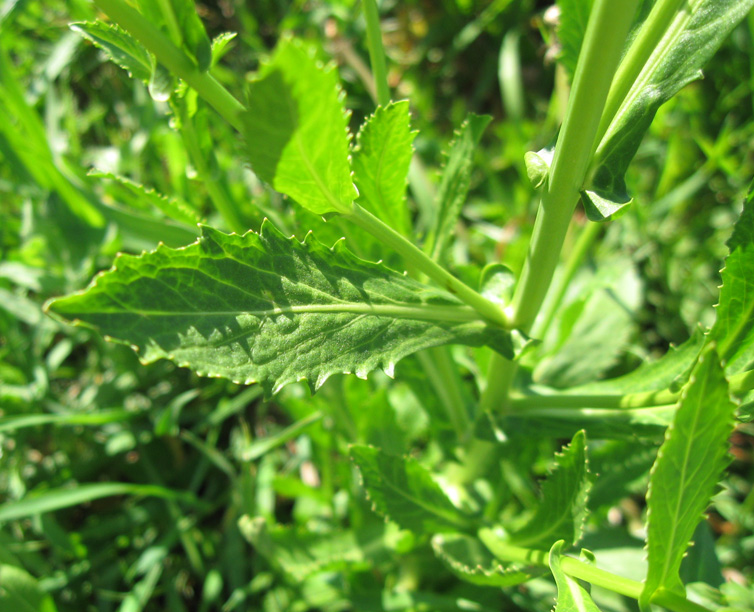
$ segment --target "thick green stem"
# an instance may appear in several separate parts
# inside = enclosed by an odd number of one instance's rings
[[[378,104],[384,107],[390,102],[391,98],[387,75],[386,59],[382,42],[382,38],[378,8],[375,0],[362,0],[362,5],[367,27],[367,43],[371,66],[376,88]]]
[[[496,304],[488,300],[455,277],[425,254],[409,240],[391,228],[359,205],[354,203],[352,213],[346,217],[370,233],[386,246],[393,249],[405,259],[406,263],[436,282],[442,287],[476,310],[482,317],[502,327],[508,327],[508,322],[501,308]]]
[[[596,0],[592,9],[563,125],[557,141],[553,162],[540,204],[526,261],[511,304],[506,310],[507,317],[515,327],[528,332],[537,316],[550,285],[574,209],[596,144],[596,134],[613,77],[619,64],[623,47],[639,0]],[[505,405],[509,389],[497,383],[497,379],[513,381],[515,366],[494,356],[488,376],[488,386],[481,404],[488,408]]]
[[[246,111],[243,105],[207,72],[201,72],[190,58],[154,25],[146,19],[137,11],[129,6],[122,0],[94,0],[94,4],[141,43],[165,66],[174,74],[185,81],[222,116],[237,130],[242,131],[243,127],[242,115]]]

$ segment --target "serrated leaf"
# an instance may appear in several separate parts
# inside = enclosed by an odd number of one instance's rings
[[[127,71],[129,75],[146,83],[150,81],[154,62],[149,52],[127,32],[115,24],[107,24],[99,20],[92,22],[78,22],[70,24],[70,28],[92,42],[96,46],[104,51],[110,60]]]
[[[169,0],[182,39],[180,43],[196,63],[200,71],[205,71],[210,68],[212,59],[211,43],[202,22],[197,13],[194,0]]]
[[[563,540],[569,545],[575,544],[581,537],[583,525],[587,512],[587,500],[591,481],[588,469],[586,450],[586,437],[584,431],[579,431],[574,436],[570,444],[563,449],[562,453],[556,455],[555,464],[551,472],[543,483],[541,499],[533,517],[525,526],[510,536],[510,543],[517,546],[532,548],[547,548],[555,540]]]
[[[496,558],[477,538],[462,534],[437,534],[432,539],[432,546],[436,556],[459,578],[469,583],[485,586],[503,587],[512,586],[523,583],[544,573],[540,568],[519,566],[514,564],[504,567]]]
[[[744,18],[753,4],[754,0],[698,0],[694,2],[678,3],[679,8],[657,45],[612,119],[598,147],[591,173],[592,178],[586,188],[615,203],[626,202],[629,198],[625,180],[625,173],[658,109],[688,83],[701,77],[701,70],[736,24]]]
[[[725,369],[728,374],[735,374],[754,367],[754,185],[750,190],[742,213],[728,242],[729,253],[722,274],[723,283],[721,288],[716,321],[709,336],[717,343],[720,356],[725,362]]]
[[[216,65],[232,47],[233,42],[237,36],[237,32],[224,32],[212,39],[211,47],[212,65]]]
[[[648,574],[640,601],[646,605],[657,589],[663,588],[685,596],[685,590],[678,575],[681,562],[695,528],[700,522],[728,462],[728,439],[733,430],[735,406],[729,397],[727,384],[714,345],[710,344],[702,353],[685,388],[672,425],[668,428],[665,439],[652,469],[647,497],[647,527]]]
[[[278,568],[299,582],[320,571],[342,569],[350,565],[366,563],[370,560],[352,531],[317,532],[309,530],[279,526],[269,526],[264,518],[245,515],[239,521],[239,530],[258,552],[267,559],[270,564]],[[373,535],[380,537],[382,533]]]
[[[145,364],[165,357],[204,376],[221,376],[245,384],[260,382],[268,394],[291,382],[306,379],[315,390],[333,373],[354,372],[361,377],[379,366],[390,373],[399,359],[422,348],[453,342],[479,345],[492,342],[500,350],[512,352],[509,333],[489,328],[474,312],[446,293],[421,284],[380,265],[359,260],[344,247],[342,240],[330,250],[310,236],[302,243],[284,236],[267,221],[259,234],[229,235],[204,226],[200,240],[178,250],[162,246],[141,256],[120,255],[111,270],[97,277],[86,291],[52,301],[48,310],[70,320],[75,320],[134,346]]]
[[[350,450],[351,457],[359,468],[367,495],[374,505],[375,511],[404,528],[419,534],[432,534],[438,532],[470,529],[475,523],[453,505],[449,498],[432,478],[429,471],[413,458],[392,455],[371,446],[353,445]]]
[[[555,543],[549,551],[549,565],[557,586],[557,601],[554,612],[599,612],[599,608],[594,603],[588,591],[575,579],[565,573],[561,566],[561,556],[564,543],[562,540]]]
[[[35,578],[21,568],[10,565],[0,565],[0,611],[7,612],[55,612],[57,609],[50,595],[42,589]]]
[[[354,181],[359,191],[359,201],[363,207],[402,234],[409,235],[411,228],[405,196],[409,167],[413,153],[413,143],[416,133],[411,131],[409,107],[408,101],[400,101],[378,109],[365,122],[358,133],[353,156]]]
[[[458,131],[451,145],[436,198],[437,215],[433,230],[433,237],[432,258],[437,259],[442,258],[449,240],[452,235],[468,193],[470,181],[473,157],[484,130],[491,120],[491,116],[470,113]]]
[[[245,135],[252,169],[259,177],[315,214],[324,214],[332,212],[349,213],[358,194],[352,180],[349,159],[349,139],[346,114],[342,103],[337,74],[333,66],[321,67],[300,42],[292,39],[281,39],[272,55],[249,85],[247,111],[244,115]]]

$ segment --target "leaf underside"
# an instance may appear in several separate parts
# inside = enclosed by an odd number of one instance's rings
[[[310,236],[303,243],[284,236],[268,221],[259,234],[229,235],[204,226],[200,240],[182,249],[161,248],[140,256],[120,255],[111,270],[98,276],[86,291],[52,301],[48,310],[68,320],[76,320],[118,340],[131,344],[146,364],[165,357],[204,376],[228,378],[242,384],[261,383],[269,395],[292,381],[307,380],[314,391],[334,373],[355,373],[362,378],[377,367],[392,375],[395,364],[403,357],[418,350],[447,343],[478,345],[488,344],[505,353],[510,350],[510,336],[503,329],[489,327],[451,295],[419,283],[380,265],[359,260],[345,248],[342,240],[330,250]]]
[[[419,534],[431,534],[461,529],[466,530],[472,526],[472,521],[453,505],[449,498],[432,478],[429,471],[413,458],[392,455],[374,447],[362,445],[353,445],[350,451],[351,457],[359,468],[367,495],[374,505],[375,511],[398,524],[402,528],[411,530]]]
[[[685,592],[679,576],[680,565],[696,526],[700,522],[728,462],[728,439],[733,429],[735,405],[729,398],[727,383],[713,343],[705,349],[693,370],[689,383],[685,389],[674,419],[652,469],[647,497],[648,513],[647,545],[649,569],[641,599],[646,604],[657,589],[664,588],[685,596]]]

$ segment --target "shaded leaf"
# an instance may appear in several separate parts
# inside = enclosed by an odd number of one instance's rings
[[[577,63],[592,6],[594,0],[557,0],[556,4],[560,10],[560,19],[556,30],[561,51],[558,58],[572,78],[575,73]]]
[[[470,113],[458,131],[451,145],[436,198],[437,215],[433,231],[433,239],[432,258],[437,259],[442,258],[449,240],[452,235],[468,193],[474,154],[483,132],[491,120],[491,116]]]
[[[588,219],[592,221],[599,222],[612,220],[620,216],[632,202],[632,198],[626,193],[618,194],[604,194],[591,190],[583,190],[580,195]]]
[[[534,567],[520,567],[514,564],[504,567],[496,558],[477,538],[462,534],[438,534],[433,537],[432,542],[433,549],[437,557],[459,578],[470,583],[485,586],[505,587],[520,584],[542,574],[544,570]]]
[[[721,288],[716,321],[709,336],[717,342],[720,357],[725,363],[725,369],[728,374],[735,374],[754,367],[754,185],[750,190],[742,213],[728,242],[729,254],[725,261],[725,266],[722,272],[723,283]]]
[[[648,510],[647,519],[648,525],[647,546],[649,570],[640,601],[647,604],[655,591],[664,588],[685,596],[685,590],[679,577],[679,568],[687,547],[697,525],[701,520],[725,468],[729,462],[728,439],[733,429],[735,406],[729,397],[727,384],[714,345],[710,345],[702,353],[685,388],[672,425],[668,428],[665,439],[652,469],[647,497]]]
[[[321,67],[299,41],[284,38],[280,41],[271,58],[263,64],[259,72],[249,85],[247,111],[244,116],[245,134],[252,168],[259,177],[312,212],[319,214],[332,212],[349,213],[353,202],[358,195],[352,180],[349,159],[349,139],[346,114],[343,107],[337,74],[333,66]]]
[[[599,612],[599,608],[594,603],[588,591],[575,579],[565,573],[561,566],[561,556],[564,543],[562,540],[555,543],[549,551],[549,565],[556,583],[558,592],[555,612]]]
[[[353,156],[354,181],[359,191],[359,201],[366,209],[402,234],[409,235],[411,229],[405,195],[409,167],[413,153],[413,143],[416,133],[410,130],[409,101],[400,101],[378,109],[365,122],[358,133]]]
[[[600,194],[601,198],[618,204],[630,201],[625,181],[625,173],[658,109],[688,83],[701,77],[701,70],[736,24],[746,16],[754,0],[700,0],[696,2],[679,3],[679,9],[651,54],[613,117],[597,149],[591,171],[591,181],[585,188]]]
[[[39,585],[36,579],[23,569],[10,565],[0,565],[0,612],[55,612],[57,609],[51,597]]]
[[[321,571],[342,569],[350,565],[369,563],[369,557],[362,548],[353,531],[316,532],[309,530],[278,526],[269,526],[264,518],[245,515],[239,521],[239,529],[244,536],[254,547],[273,567],[277,567],[297,581],[301,581],[313,574]],[[383,533],[371,534],[378,539]]]
[[[587,513],[587,500],[591,482],[587,462],[585,433],[581,431],[574,435],[572,442],[556,455],[555,464],[551,472],[543,483],[541,499],[533,517],[525,526],[510,536],[510,543],[518,546],[530,548],[546,548],[555,540],[564,540],[569,546],[575,543],[581,538],[583,526]]]
[[[104,51],[110,60],[128,72],[130,76],[146,83],[150,81],[153,69],[154,62],[149,52],[127,32],[115,24],[107,24],[101,21],[92,22],[77,22],[70,25],[71,29],[80,34]]]
[[[367,495],[374,505],[375,511],[404,528],[420,534],[427,534],[458,529],[467,530],[475,524],[451,503],[449,498],[432,478],[429,471],[412,458],[392,455],[371,446],[353,445],[350,450],[351,457],[359,468]]]
[[[476,313],[445,292],[421,284],[380,265],[359,260],[346,249],[341,240],[330,250],[310,236],[302,243],[285,237],[267,221],[259,234],[228,235],[205,226],[200,240],[187,247],[174,250],[163,246],[140,256],[120,255],[111,270],[98,276],[86,291],[50,302],[48,310],[69,320],[75,320],[134,346],[145,364],[165,357],[204,376],[225,377],[243,384],[261,383],[267,393],[274,393],[287,383],[306,379],[315,390],[333,373],[355,373],[362,378],[379,366],[391,374],[399,359],[420,349],[453,342],[481,345],[486,343],[512,355],[510,333],[480,321]]]

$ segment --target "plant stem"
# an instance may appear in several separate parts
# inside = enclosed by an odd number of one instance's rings
[[[207,72],[200,72],[194,62],[153,24],[146,19],[137,11],[129,6],[122,0],[94,0],[94,4],[147,48],[156,57],[157,61],[164,65],[173,73],[186,82],[238,131],[243,131],[242,116],[246,108]]]
[[[508,322],[501,308],[496,304],[488,300],[455,277],[425,254],[409,240],[397,232],[355,202],[351,213],[346,217],[370,233],[386,246],[392,248],[417,270],[425,274],[445,289],[473,308],[484,318],[502,327],[508,327]]]
[[[525,332],[529,331],[541,307],[551,282],[572,215],[596,144],[596,134],[613,77],[618,66],[626,37],[639,0],[596,0],[591,12],[562,128],[558,138],[550,173],[541,200],[526,261],[515,291],[512,303],[505,311],[513,326]],[[493,356],[488,375],[488,387],[482,399],[482,406],[488,409],[506,405],[508,392],[515,373],[515,365],[497,356]],[[507,381],[508,388],[498,383],[498,379]]]
[[[382,42],[382,38],[378,8],[375,0],[362,0],[362,6],[367,26],[367,43],[372,71],[377,93],[377,100],[379,105],[384,107],[390,102],[391,98],[387,75],[386,59]]]
[[[470,426],[470,421],[461,389],[458,385],[459,379],[457,369],[452,362],[450,355],[445,347],[436,347],[417,353],[417,357],[429,380],[433,386],[455,432],[459,441],[463,442],[467,436]]]
[[[571,557],[563,556],[561,560],[561,568],[566,574],[631,598],[638,600],[644,588],[644,584],[612,573],[598,568]],[[547,553],[543,551],[524,548],[507,544],[489,529],[481,529],[478,535],[487,548],[499,559],[504,561],[545,567],[549,566]],[[651,597],[651,602],[655,603],[675,612],[709,612],[706,608],[668,591],[660,589]]]

